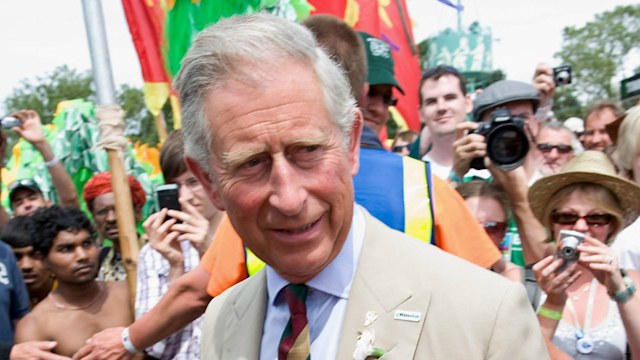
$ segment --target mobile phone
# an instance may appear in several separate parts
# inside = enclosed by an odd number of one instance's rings
[[[560,86],[567,85],[572,83],[572,70],[570,65],[564,65],[553,68],[553,75],[556,86]]]
[[[156,204],[158,211],[164,208],[176,210],[181,210],[180,204],[178,200],[179,196],[179,189],[177,184],[163,184],[165,185],[160,185],[155,188],[155,196]]]

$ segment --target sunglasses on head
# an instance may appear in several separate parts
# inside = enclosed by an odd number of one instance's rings
[[[561,154],[567,154],[569,153],[573,150],[571,145],[558,144],[540,143],[541,144],[537,144],[537,149],[542,152],[545,153],[551,152],[554,148]]]
[[[504,233],[506,229],[506,223],[504,222],[489,221],[482,223],[481,224],[485,230],[489,235],[500,235]]]
[[[602,226],[610,224],[613,218],[613,216],[609,214],[593,214],[582,216],[572,213],[566,213],[556,212],[558,213],[553,213],[551,217],[553,222],[560,225],[573,225],[580,219],[584,219],[587,224],[594,227]]]

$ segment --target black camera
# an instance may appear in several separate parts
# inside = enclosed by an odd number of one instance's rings
[[[487,155],[495,166],[499,169],[505,171],[513,170],[522,164],[529,150],[529,142],[524,128],[526,123],[525,119],[520,116],[511,115],[509,111],[505,108],[498,108],[492,113],[489,121],[481,122],[479,127],[473,132],[485,136],[485,141],[487,145]],[[475,169],[485,169],[483,158],[474,158],[471,163],[471,167]]]
[[[570,65],[564,65],[553,68],[553,73],[554,81],[556,86],[561,86],[571,84],[572,80],[572,70]]]

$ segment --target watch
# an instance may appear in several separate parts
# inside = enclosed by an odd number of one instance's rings
[[[611,299],[619,303],[626,303],[634,294],[636,290],[635,284],[624,269],[620,269],[621,274],[625,285],[625,289],[618,291],[613,294],[609,294]]]

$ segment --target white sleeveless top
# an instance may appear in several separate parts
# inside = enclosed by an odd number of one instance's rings
[[[596,327],[592,327],[588,333],[595,345],[592,353],[588,354],[582,354],[577,351],[576,346],[575,328],[573,324],[561,320],[554,335],[553,343],[569,355],[576,359],[624,359],[626,350],[626,333],[619,312],[616,302],[609,300],[607,316],[604,321]]]

